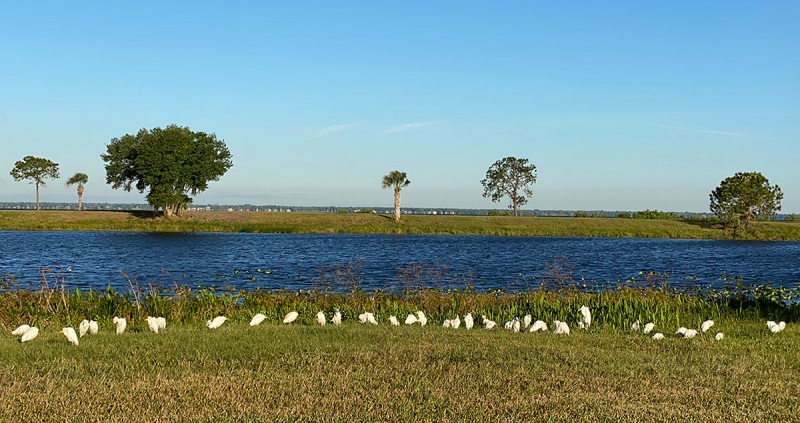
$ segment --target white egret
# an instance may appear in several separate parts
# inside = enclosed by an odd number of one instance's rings
[[[581,306],[581,308],[579,309],[582,316],[582,328],[586,330],[588,330],[591,324],[592,319],[591,314],[589,308],[585,306]]]
[[[652,337],[653,340],[661,340],[665,338],[664,334],[662,333],[655,333]]]
[[[257,313],[251,320],[249,324],[251,327],[256,326],[260,324],[265,320],[267,316],[261,313]]]
[[[521,323],[519,319],[520,318],[515,317],[512,321],[512,331],[515,333],[520,333]]]
[[[420,310],[416,312],[417,323],[421,324],[419,325],[421,326],[425,326],[427,323],[427,318],[424,313]]]
[[[446,328],[451,328],[452,326],[452,320],[448,319],[444,320],[444,321],[442,326]]]
[[[548,330],[547,324],[543,321],[541,320],[537,320],[537,321],[533,323],[530,329],[530,332],[536,332],[541,331],[543,332]]]
[[[687,329],[683,336],[686,338],[691,338],[695,337],[698,333],[698,331],[693,329]]]
[[[780,332],[780,328],[778,324],[776,322],[772,321],[767,321],[766,324],[771,333],[776,333]]]
[[[358,315],[358,319],[360,323],[365,324],[367,323],[367,317],[366,313],[362,313]]]
[[[335,325],[340,325],[342,321],[342,315],[338,309],[336,309],[334,313],[334,315],[332,319],[332,323]]]
[[[652,323],[648,323],[644,326],[643,333],[648,334],[652,331],[655,327],[654,323],[650,322]]]
[[[85,319],[79,323],[79,336],[81,337],[85,335],[89,330],[89,320]]]
[[[411,314],[409,314],[405,320],[405,324],[408,325],[412,325],[417,322],[417,318],[415,315]]]
[[[493,329],[496,325],[496,322],[493,321],[488,319],[485,315],[482,315],[482,322],[485,329],[489,330]]]
[[[389,318],[390,325],[393,326],[400,326],[400,323],[396,316],[392,315]]]
[[[783,321],[781,321],[777,324],[781,332],[782,331],[785,329],[786,325],[787,324]]]
[[[724,339],[724,334],[720,332],[715,335],[715,339],[716,341],[720,341]]]
[[[288,324],[293,322],[298,318],[299,314],[298,312],[294,311],[292,311],[287,314],[283,320],[283,324]]]
[[[472,329],[474,325],[474,320],[471,314],[472,313],[468,313],[464,316],[464,320],[463,318],[465,328],[468,330]]]
[[[532,316],[529,314],[528,314],[524,316],[523,320],[524,328],[528,328],[530,325],[532,321]]]
[[[456,315],[455,319],[452,320],[452,327],[456,329],[460,327],[461,323],[461,321],[458,315]]]
[[[511,321],[507,321],[504,325],[504,329],[507,330],[511,330],[513,325],[513,320],[509,320]]]
[[[150,316],[151,317],[147,317],[148,329],[155,333],[158,334],[159,330],[160,327],[158,318]]]
[[[316,315],[316,319],[317,323],[321,326],[324,326],[326,323],[326,317],[323,311],[319,311]]]
[[[378,323],[373,313],[369,312],[366,313],[366,316],[367,322],[372,324],[374,325],[378,325]]]
[[[13,335],[19,336],[22,335],[28,330],[32,327],[26,324],[22,324],[10,333]]]
[[[163,317],[157,317],[156,320],[159,330],[164,330],[166,327],[166,319]]]
[[[35,327],[30,327],[22,336],[20,340],[20,342],[26,342],[30,341],[34,339],[38,336],[39,332],[38,328],[34,326]]]
[[[704,334],[706,332],[715,324],[713,320],[707,320],[701,324],[701,330]]]
[[[688,329],[685,327],[681,327],[674,333],[676,334],[685,335]]]
[[[206,321],[206,327],[210,329],[216,329],[220,327],[223,323],[228,320],[228,318],[224,316],[217,316],[212,320]]]
[[[559,321],[555,321],[555,325],[556,329],[555,328],[554,334],[560,334],[569,335],[570,333],[570,329],[567,323]]]
[[[62,333],[64,334],[68,341],[74,345],[79,345],[79,339],[77,334],[73,327],[67,327],[62,329]]]
[[[632,324],[631,329],[633,331],[638,331],[640,328],[640,322],[641,321],[637,320]]]
[[[115,329],[116,334],[121,334],[125,331],[127,324],[127,320],[124,318],[118,317],[114,317],[113,320],[112,320],[116,327],[116,331]]]
[[[94,320],[90,320],[89,323],[89,333],[93,334],[97,334],[99,330],[98,322]]]

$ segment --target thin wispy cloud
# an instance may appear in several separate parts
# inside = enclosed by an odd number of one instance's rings
[[[345,124],[335,125],[324,128],[320,130],[308,139],[313,139],[348,129],[356,125],[356,123],[351,123],[349,124]]]
[[[742,134],[722,131],[710,130],[703,129],[691,128],[672,126],[654,125],[659,128],[676,129],[697,132],[707,133],[719,135],[742,137],[745,136]]]
[[[411,123],[390,128],[390,129],[386,130],[383,134],[387,134],[399,132],[406,131],[426,126],[433,124],[438,123],[438,121],[431,121],[427,122],[421,122]]]

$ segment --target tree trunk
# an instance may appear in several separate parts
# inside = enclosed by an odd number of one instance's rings
[[[396,222],[400,222],[400,217],[401,195],[401,191],[399,187],[396,187],[394,193],[394,202],[395,216],[395,220]]]
[[[82,197],[84,190],[84,189],[82,185],[78,185],[77,192],[79,201],[78,202],[78,211],[81,211],[82,209]]]
[[[514,215],[516,217],[518,217],[518,206],[516,201],[513,201],[513,205]]]
[[[36,188],[36,207],[37,211],[40,210],[39,195],[39,184],[38,182],[35,184]]]

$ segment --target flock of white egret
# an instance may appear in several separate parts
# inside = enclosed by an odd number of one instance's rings
[[[550,328],[547,323],[541,320],[533,321],[532,315],[526,315],[521,319],[516,317],[504,324],[504,329],[517,333],[527,331],[531,333],[538,332],[548,332]],[[88,334],[97,334],[99,330],[98,322],[94,320],[83,320],[78,327],[78,333],[71,327],[64,327],[61,332],[71,344],[79,345],[79,339]],[[444,320],[442,327],[457,329],[463,325],[468,331],[474,327],[475,321],[471,313],[462,316],[457,315],[452,319]],[[693,338],[699,334],[708,332],[715,324],[713,320],[706,320],[697,329],[681,327],[674,333],[685,338]],[[29,342],[39,335],[39,328],[23,324],[10,333],[20,337],[20,342]],[[417,324],[424,326],[429,322],[423,310],[408,314],[404,322],[407,326]],[[581,330],[588,330],[592,322],[591,312],[587,306],[580,307],[581,318],[575,326]],[[157,334],[166,328],[166,319],[162,317],[146,317],[149,330]],[[636,320],[631,326],[631,331],[649,334],[657,327],[651,321],[642,327],[640,321]],[[570,335],[570,328],[567,322],[555,320],[552,325],[553,334]],[[207,329],[218,329],[229,319],[221,315],[205,322]],[[358,316],[359,323],[376,325],[380,324],[372,312],[364,312]],[[112,321],[116,327],[115,334],[122,334],[127,326],[127,319],[115,316]],[[771,334],[783,331],[786,326],[785,322],[768,321],[766,325]],[[497,327],[497,323],[482,315],[481,322],[484,329],[491,330]],[[283,324],[290,324],[296,321],[299,316],[299,312],[293,311],[287,314],[283,320]],[[257,326],[267,319],[266,315],[259,313],[250,320],[249,326]],[[315,317],[317,324],[323,326],[328,322],[324,311],[319,311]],[[331,319],[331,324],[340,325],[343,319],[340,311],[336,309]],[[393,315],[388,318],[390,326],[400,326],[400,320]],[[657,341],[666,338],[662,332],[656,332],[650,338]],[[724,333],[718,332],[714,338],[718,341],[724,340]]]

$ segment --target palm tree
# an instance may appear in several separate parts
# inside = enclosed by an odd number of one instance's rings
[[[67,187],[76,184],[78,185],[77,191],[78,197],[78,211],[82,210],[82,198],[84,190],[83,185],[88,182],[88,175],[79,172],[72,176],[66,183]]]
[[[382,182],[382,187],[385,189],[390,187],[394,187],[394,198],[395,220],[396,222],[400,222],[400,214],[401,194],[400,196],[401,189],[409,185],[411,181],[407,179],[407,175],[405,172],[393,171],[384,176]]]

